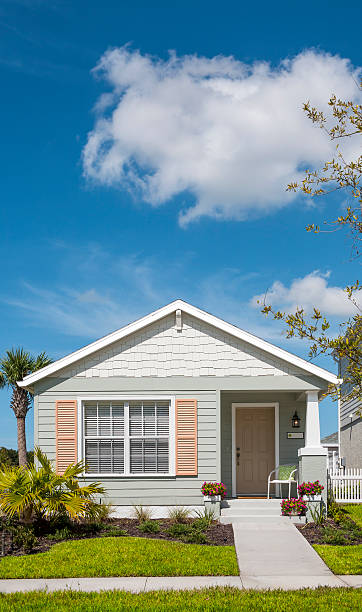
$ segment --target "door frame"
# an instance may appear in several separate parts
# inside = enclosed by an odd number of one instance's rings
[[[236,497],[237,493],[236,492],[236,409],[255,408],[274,408],[275,424],[275,467],[279,466],[279,402],[275,402],[265,403],[261,402],[245,403],[232,403],[232,497]]]

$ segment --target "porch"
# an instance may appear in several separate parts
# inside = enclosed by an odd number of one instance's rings
[[[327,467],[326,452],[320,444],[319,405],[317,390],[305,391],[263,391],[250,392],[236,391],[220,391],[221,433],[220,449],[221,463],[221,480],[226,486],[228,493],[228,499],[237,498],[246,503],[251,502],[255,505],[258,499],[267,496],[268,474],[278,466],[294,466],[298,469],[297,476],[299,481],[319,479],[322,484],[326,485]],[[287,485],[271,485],[271,497],[288,497]],[[260,499],[260,508],[272,508],[274,504],[263,505],[264,500]],[[297,494],[296,485],[292,484],[291,494],[294,498]]]

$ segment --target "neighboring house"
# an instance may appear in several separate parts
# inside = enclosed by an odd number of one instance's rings
[[[340,455],[342,461],[345,467],[350,468],[362,468],[362,402],[356,398],[348,400],[344,400],[344,396],[348,393],[350,389],[346,384],[342,384],[341,389],[341,399],[339,402],[339,433]],[[347,365],[344,359],[339,362],[339,374],[342,379]]]
[[[118,507],[119,513],[127,514],[131,506],[137,504],[166,507],[176,505],[198,506],[204,502],[199,488],[204,481],[224,481],[229,495],[266,495],[268,473],[277,465],[299,464],[299,479],[326,481],[326,450],[320,445],[319,396],[330,383],[339,383],[335,375],[187,303],[177,300],[26,377],[20,385],[34,392],[34,413],[35,443],[55,462],[60,473],[71,461],[84,460],[87,466],[84,478],[88,481],[102,481],[108,492],[108,500]]]
[[[321,442],[322,447],[326,448],[328,452],[328,467],[330,471],[339,467],[339,450],[338,435],[338,431],[332,434],[323,438]]]

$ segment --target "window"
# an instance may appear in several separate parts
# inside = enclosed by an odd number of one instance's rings
[[[86,466],[86,474],[121,474],[125,475],[168,474],[170,470],[170,400],[133,400],[131,401],[87,401],[83,403],[84,425],[84,455]]]

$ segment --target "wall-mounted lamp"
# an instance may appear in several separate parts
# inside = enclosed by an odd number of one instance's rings
[[[296,410],[292,418],[292,427],[295,428],[299,428],[301,420],[297,413],[297,411]]]

